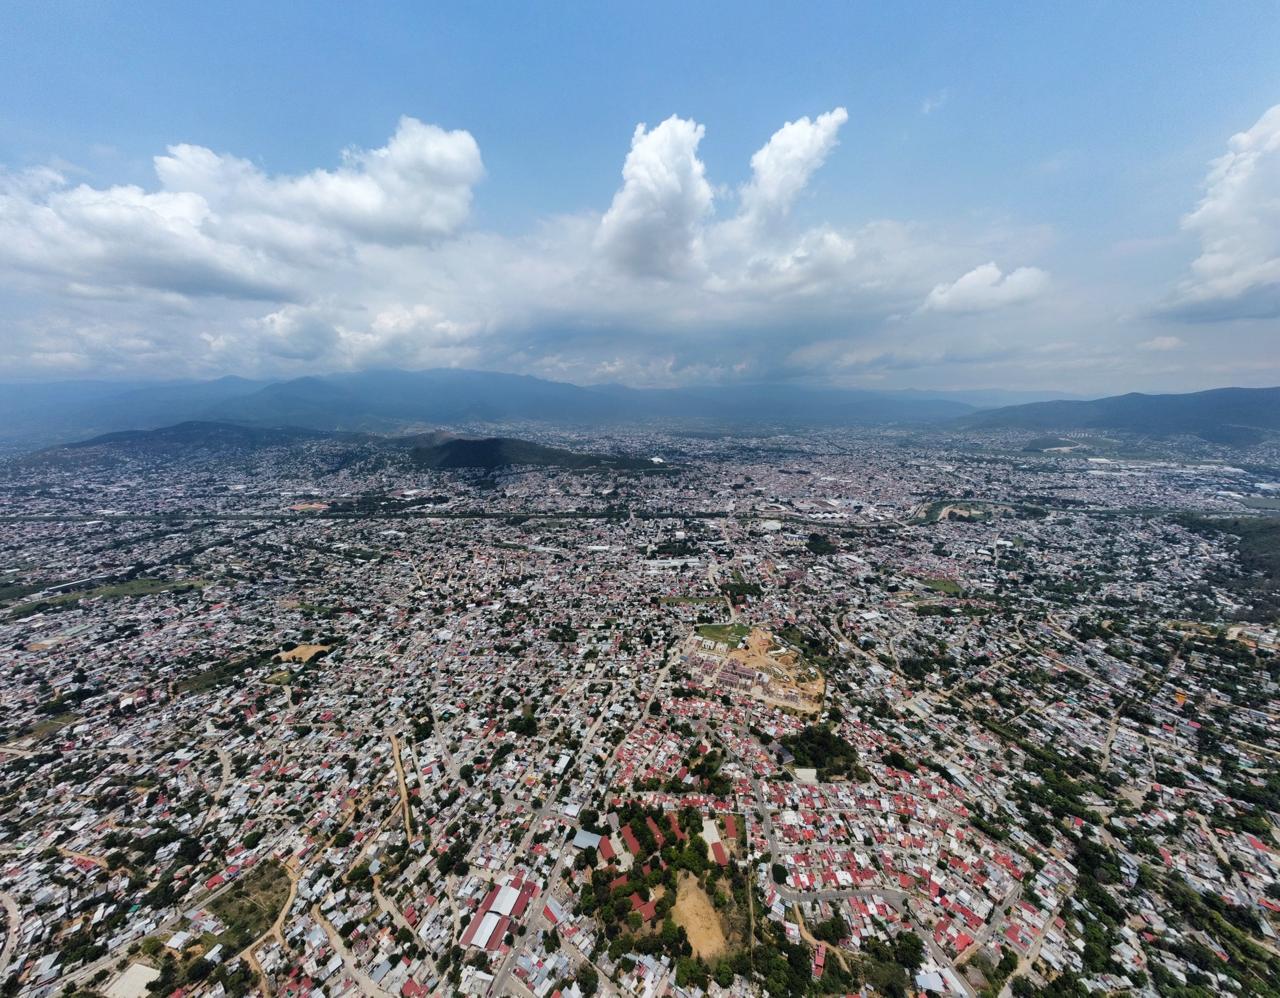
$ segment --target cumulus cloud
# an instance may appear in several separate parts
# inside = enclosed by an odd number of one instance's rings
[[[346,151],[338,167],[293,175],[272,174],[244,158],[193,144],[175,145],[156,158],[153,187],[76,184],[54,169],[0,174],[0,287],[24,312],[0,350],[0,364],[13,370],[266,375],[373,366],[515,367],[560,377],[663,381],[772,376],[780,358],[803,358],[805,344],[834,343],[844,350],[879,329],[901,339],[911,324],[937,323],[947,313],[980,311],[1031,299],[1045,286],[1044,272],[1024,266],[1004,275],[992,263],[969,271],[976,253],[1016,257],[1032,242],[1002,231],[951,238],[920,225],[878,218],[853,227],[797,224],[793,208],[832,153],[849,115],[840,108],[785,123],[751,156],[748,180],[719,199],[698,152],[705,126],[679,116],[636,128],[624,160],[621,184],[607,207],[544,220],[524,235],[499,235],[467,227],[474,190],[485,171],[473,136],[404,117],[382,148]]]
[[[275,356],[293,360],[314,360],[327,354],[339,340],[340,335],[333,318],[323,307],[306,307],[290,305],[270,313],[253,323],[260,333],[258,341],[266,351]]]
[[[637,124],[622,171],[623,183],[600,223],[597,245],[621,267],[642,276],[674,278],[684,276],[700,264],[701,224],[712,208],[713,193],[696,150],[705,132],[703,125],[673,115],[651,130]]]
[[[267,223],[267,239],[276,239],[281,231],[324,229],[374,242],[396,244],[430,239],[453,233],[469,214],[473,188],[485,174],[478,146],[469,132],[446,130],[403,116],[387,145],[374,150],[348,149],[340,170],[317,170],[298,177],[269,177],[247,160],[219,154],[200,146],[183,144],[170,147],[167,155],[155,157],[156,172],[165,189],[200,195],[239,239],[250,240],[263,222]]]
[[[95,291],[159,289],[189,296],[219,295],[270,300],[289,297],[283,270],[249,246],[219,240],[206,229],[214,217],[206,200],[197,193],[165,191],[147,192],[133,185],[96,189],[84,184],[68,187],[61,178],[44,175],[36,185],[25,179],[9,183],[0,195],[0,262],[20,273],[57,279],[70,293],[91,294]]]
[[[469,212],[472,185],[484,174],[478,148],[472,136],[403,118],[387,146],[373,150],[349,150],[339,171],[318,170],[300,177],[271,177],[247,161],[192,145],[176,145],[153,161],[161,189],[149,192],[131,184],[97,189],[86,184],[69,185],[60,173],[44,170],[6,176],[0,186],[0,264],[54,285],[56,292],[84,297],[152,296],[156,294],[295,302],[309,297],[317,270],[333,266],[334,257],[349,257],[363,242],[401,245],[438,239],[455,231]]]
[[[1280,316],[1280,104],[1269,109],[1250,129],[1230,137],[1227,153],[1212,162],[1204,184],[1204,194],[1196,208],[1182,219],[1182,229],[1200,241],[1200,254],[1191,265],[1191,274],[1179,285],[1165,311],[1178,318],[1196,321],[1248,318],[1272,318]]]
[[[988,262],[969,271],[953,282],[936,284],[926,298],[922,306],[923,310],[950,313],[979,313],[1028,302],[1039,296],[1048,285],[1048,276],[1044,271],[1034,267],[1020,267],[1005,275],[994,262]]]
[[[779,223],[789,212],[795,200],[836,144],[838,130],[849,119],[844,107],[838,107],[811,120],[807,116],[785,124],[751,158],[752,177],[741,192],[741,218],[752,227],[771,227]]]

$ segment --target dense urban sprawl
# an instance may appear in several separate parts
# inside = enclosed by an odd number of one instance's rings
[[[557,445],[653,456],[650,470],[421,470],[335,438],[244,452],[130,453],[12,462],[0,483],[0,978],[8,995],[513,995],[1086,994],[1275,994],[1280,986],[1280,686],[1274,606],[1252,587],[1242,538],[1213,524],[1276,503],[1274,477],[1203,454],[1105,457],[1067,445],[1026,452],[1023,439],[929,439],[903,430],[724,437],[637,430],[600,439],[563,431]]]

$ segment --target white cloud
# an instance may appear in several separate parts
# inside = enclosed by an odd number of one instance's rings
[[[953,282],[936,284],[929,293],[922,306],[924,310],[951,313],[969,313],[984,312],[1030,301],[1039,296],[1048,285],[1048,276],[1044,271],[1034,267],[1020,267],[1005,275],[994,262],[988,262],[969,271]]]
[[[623,184],[600,222],[598,244],[619,266],[638,275],[671,278],[686,276],[700,265],[701,224],[712,208],[713,192],[705,176],[705,166],[697,156],[697,148],[704,134],[704,126],[673,115],[651,130],[637,124],[623,169]]]
[[[54,282],[57,291],[81,296],[168,293],[186,296],[289,301],[307,297],[317,269],[328,268],[362,242],[401,245],[447,237],[465,220],[471,202],[471,187],[484,174],[477,145],[467,132],[449,132],[405,117],[386,146],[372,151],[349,150],[339,171],[318,170],[300,177],[269,177],[250,162],[192,145],[176,145],[154,161],[161,188],[151,193],[136,186],[69,186],[60,174],[47,170],[5,176],[0,185],[0,262],[17,272]]]
[[[1167,352],[1177,350],[1185,346],[1184,342],[1180,337],[1164,335],[1154,337],[1138,344],[1140,350],[1155,352]]]
[[[314,360],[329,353],[341,337],[333,317],[322,307],[307,307],[288,305],[255,321],[251,325],[260,333],[258,340],[264,350],[275,356],[292,360]]]
[[[752,177],[742,190],[740,216],[749,226],[769,228],[778,224],[789,212],[795,200],[835,146],[839,129],[849,119],[844,107],[838,107],[811,120],[807,116],[785,124],[751,158]]]
[[[319,170],[297,177],[270,177],[246,160],[220,155],[199,145],[176,145],[154,160],[157,174],[166,190],[193,192],[203,196],[215,211],[229,214],[228,224],[268,222],[274,226],[322,227],[367,241],[393,244],[425,240],[453,233],[468,217],[474,186],[485,174],[478,146],[468,131],[447,131],[404,116],[386,146],[373,150],[348,149],[344,154],[344,165],[336,171]],[[254,225],[244,225],[239,237],[252,238]]]
[[[0,262],[20,274],[50,277],[73,289],[159,289],[192,296],[213,295],[267,299],[289,296],[282,270],[248,246],[216,240],[206,228],[213,216],[207,201],[197,193],[162,191],[149,193],[134,185],[97,189],[84,184],[70,187],[45,175],[38,186],[22,181],[7,184],[0,196]]]
[[[1029,267],[1004,275],[991,263],[947,284],[980,253],[1017,257],[1036,239],[1006,229],[946,236],[921,225],[881,219],[850,228],[796,223],[793,208],[835,148],[848,113],[839,108],[784,124],[752,155],[750,175],[721,213],[699,151],[705,128],[674,115],[652,128],[637,126],[623,166],[621,185],[605,210],[547,219],[523,236],[504,236],[467,228],[473,188],[485,171],[473,136],[404,118],[383,148],[345,152],[341,166],[297,175],[271,175],[249,160],[196,145],[174,145],[155,159],[156,187],[74,185],[54,170],[0,174],[0,290],[24,312],[0,347],[0,365],[10,371],[96,370],[102,373],[287,374],[377,365],[513,367],[565,377],[609,377],[662,380],[773,376],[779,357],[804,357],[805,344],[833,342],[847,347],[878,329],[900,339],[952,312],[982,310],[1030,298],[1044,286],[1045,274]]]
[[[1166,310],[1175,316],[1191,320],[1280,317],[1280,104],[1269,109],[1250,129],[1230,137],[1227,153],[1213,162],[1204,184],[1204,194],[1198,206],[1182,220],[1182,228],[1200,239],[1200,254],[1192,264],[1190,276],[1180,284]]]

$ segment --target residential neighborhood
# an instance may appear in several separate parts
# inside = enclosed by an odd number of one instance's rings
[[[950,995],[1267,993],[1279,979],[1280,631],[1252,610],[1233,535],[1206,526],[1276,492],[1266,476],[1202,456],[1186,461],[1022,452],[1012,440],[923,439],[898,431],[715,440],[621,429],[607,439],[559,430],[551,444],[656,456],[652,470],[420,470],[327,439],[227,458],[216,451],[9,463],[0,486],[0,718],[0,876],[5,994],[284,996],[910,994]]]

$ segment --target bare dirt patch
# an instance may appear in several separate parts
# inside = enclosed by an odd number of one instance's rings
[[[331,646],[316,644],[299,644],[292,649],[278,653],[277,658],[281,661],[288,661],[304,663],[308,662],[318,654],[329,650]]]
[[[742,624],[700,626],[687,640],[686,650],[704,685],[721,691],[735,689],[771,705],[802,714],[813,713],[821,709],[826,683],[820,669],[805,661],[797,651],[780,643],[768,630],[756,627],[749,630]]]
[[[695,954],[705,960],[719,957],[727,949],[727,941],[719,916],[710,899],[692,874],[682,871],[679,875],[676,901],[672,913],[675,923],[685,929],[690,944]]]

